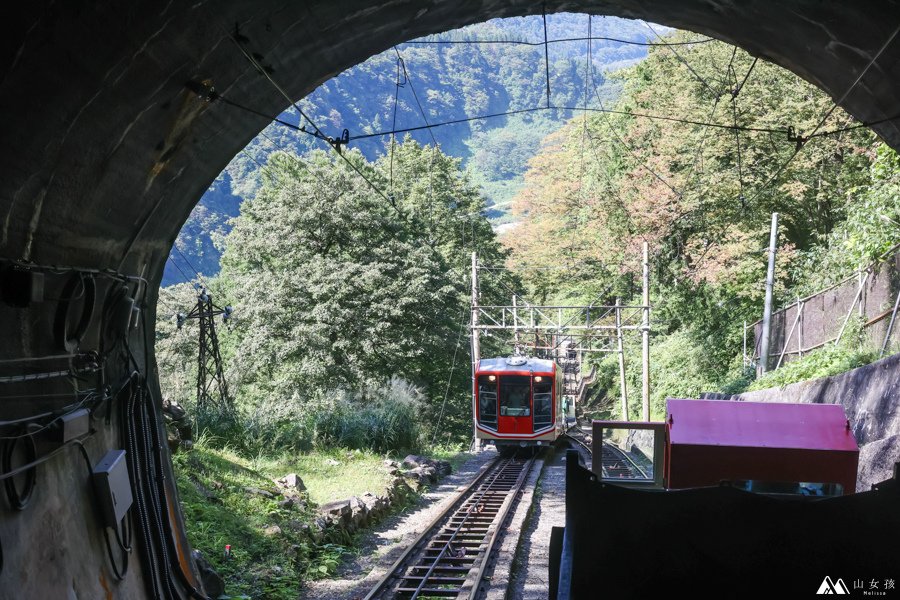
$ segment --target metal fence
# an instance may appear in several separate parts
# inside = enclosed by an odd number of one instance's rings
[[[774,369],[811,351],[841,340],[854,316],[860,319],[866,336],[881,349],[882,355],[900,341],[899,326],[895,323],[900,295],[900,253],[895,246],[890,256],[819,292],[800,299],[772,314],[769,368]],[[747,360],[759,366],[762,320],[745,327],[753,331],[754,349]]]

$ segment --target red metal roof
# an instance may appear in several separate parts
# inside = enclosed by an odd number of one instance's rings
[[[555,362],[552,360],[542,359],[531,357],[521,357],[524,361],[520,364],[509,364],[509,357],[501,357],[499,358],[485,358],[480,360],[476,369],[477,372],[496,372],[519,373],[527,374],[532,373],[546,373],[551,374],[555,373]]]
[[[699,400],[667,399],[667,417],[671,444],[746,447],[790,448],[816,450],[858,451],[858,445],[852,433],[847,427],[847,419],[842,406],[834,404],[800,404]]]

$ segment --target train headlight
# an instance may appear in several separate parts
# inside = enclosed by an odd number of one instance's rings
[[[542,377],[540,376],[536,376],[534,379],[535,382],[540,382],[542,381]]]
[[[496,380],[496,376],[494,375],[490,375],[488,378],[488,379],[490,382],[494,382]]]

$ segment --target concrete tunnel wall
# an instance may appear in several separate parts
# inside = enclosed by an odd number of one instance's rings
[[[377,3],[355,0],[177,2],[57,3],[46,0],[7,10],[3,24],[5,44],[0,60],[0,112],[5,118],[0,134],[4,154],[0,169],[0,260],[116,271],[145,278],[147,283],[131,282],[129,291],[143,308],[148,341],[140,328],[127,333],[138,364],[148,360],[150,392],[159,399],[152,346],[156,291],[169,249],[198,198],[226,164],[268,121],[218,103],[207,103],[184,86],[189,80],[211,85],[222,95],[267,114],[277,115],[288,103],[244,58],[230,36],[237,32],[246,51],[255,53],[292,98],[303,97],[328,78],[399,42],[493,18],[541,13],[542,3],[516,0],[393,0]],[[551,0],[545,3],[547,12],[572,11],[645,19],[714,36],[787,68],[822,88],[857,118],[869,123],[900,114],[900,40],[890,44],[869,67],[900,24],[899,1],[793,0],[739,3],[728,0],[642,0],[573,1]],[[40,467],[33,504],[22,512],[0,509],[0,539],[6,555],[0,582],[0,597],[141,597],[145,589],[138,555],[124,584],[113,584],[81,461],[72,449]],[[59,306],[51,299],[67,285],[63,276],[48,271],[45,299],[18,308],[0,302],[0,360],[60,354],[60,342],[54,328]],[[0,388],[0,419],[16,418],[59,405],[59,400],[12,399],[11,394],[57,393],[66,389],[65,381],[48,381]],[[85,444],[94,461],[107,449],[122,446],[114,420],[94,419],[97,434]],[[887,143],[900,149],[900,121],[887,121],[873,127]],[[127,374],[128,363],[119,359],[107,365],[106,381],[117,381]],[[90,349],[105,325],[99,317],[86,331],[81,349]],[[98,286],[98,306],[111,286]]]

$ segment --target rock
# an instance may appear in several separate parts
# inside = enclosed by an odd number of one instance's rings
[[[325,462],[326,465],[331,466],[338,466],[342,463],[334,459],[327,459]]]
[[[162,403],[162,412],[174,421],[178,421],[184,418],[186,414],[185,409],[175,402],[169,399],[164,399]]]
[[[273,536],[282,534],[282,529],[277,525],[273,525],[268,527],[263,530],[263,534],[268,537],[272,537]]]
[[[253,495],[258,495],[265,498],[270,499],[275,499],[275,494],[265,490],[259,488],[253,487],[245,487],[244,490],[247,493]]]
[[[437,481],[437,477],[443,477],[450,474],[452,471],[451,465],[445,461],[437,461],[418,455],[409,455],[403,459],[402,467],[416,471],[419,469],[426,469],[428,475],[427,479],[432,482]]]
[[[436,470],[432,467],[418,467],[409,471],[408,471],[403,474],[404,478],[413,480],[422,485],[438,481],[437,480]]]
[[[211,598],[217,598],[224,594],[224,583],[222,578],[212,567],[199,550],[192,550],[192,557],[197,567],[200,577],[202,586],[207,596]]]
[[[418,467],[426,465],[431,461],[423,456],[417,455],[407,455],[402,462],[402,467],[410,469],[414,469]]]
[[[446,461],[435,461],[435,467],[439,477],[446,477],[452,473],[452,467],[450,463]]]
[[[324,539],[325,533],[328,523],[324,517],[320,516],[321,517],[316,517],[310,529],[311,537],[316,543],[321,543]]]
[[[286,510],[289,510],[293,508],[295,504],[295,501],[293,497],[289,497],[283,500],[278,503],[279,508]]]
[[[365,502],[364,502],[359,498],[354,496],[349,499],[349,503],[351,510],[350,523],[358,527],[363,527],[367,525],[369,521],[369,510]]]
[[[383,462],[384,466],[390,469],[395,469],[400,467],[400,464],[395,461],[391,460],[384,460]]]
[[[379,509],[379,498],[375,495],[370,492],[366,492],[358,499],[365,505],[368,512],[371,513],[377,512]]]
[[[283,488],[292,489],[299,491],[305,491],[306,487],[301,478],[296,473],[291,473],[277,480],[276,483]]]
[[[220,490],[224,488],[224,484],[220,482],[213,480],[211,481],[210,482],[210,487],[217,490]]]
[[[402,475],[402,471],[398,468],[394,468],[389,471],[389,475],[394,476],[400,476]]]
[[[339,500],[320,506],[319,512],[326,516],[330,517],[335,521],[348,521],[352,513],[352,509],[348,500]]]

